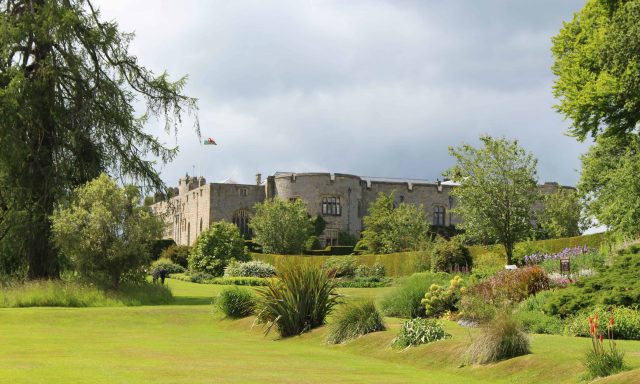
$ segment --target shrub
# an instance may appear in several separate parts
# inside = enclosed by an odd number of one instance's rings
[[[225,269],[224,276],[227,277],[255,277],[268,278],[276,275],[276,271],[275,267],[268,263],[260,261],[239,262],[232,260]]]
[[[255,306],[255,298],[251,291],[245,288],[232,287],[234,288],[226,288],[220,292],[215,302],[216,308],[225,314],[228,318],[240,318],[249,316],[253,313]]]
[[[204,284],[229,285],[252,286],[266,286],[270,279],[253,277],[214,277],[210,275],[202,273],[194,273],[193,275],[183,274],[174,274],[170,277],[178,280]]]
[[[300,334],[323,324],[327,315],[336,304],[338,299],[332,280],[326,270],[315,267],[309,264],[290,264],[279,267],[279,279],[269,280],[267,286],[257,291],[260,299],[257,314],[257,321],[267,325],[266,334],[275,326],[281,337],[286,337]]]
[[[502,312],[496,316],[493,320],[483,327],[481,334],[472,343],[467,352],[468,358],[471,363],[485,364],[524,355],[530,353],[530,346],[528,337],[522,329],[521,323],[509,312]]]
[[[280,198],[269,199],[262,203],[257,203],[254,207],[256,212],[249,225],[254,232],[254,240],[261,245],[265,253],[295,254],[299,254],[303,251],[306,241],[312,233],[312,220],[308,216],[306,203],[300,199],[291,202]]]
[[[150,251],[151,259],[154,260],[160,259],[162,254],[169,248],[176,245],[174,239],[160,239],[158,240],[154,240],[150,242]]]
[[[433,319],[416,318],[404,322],[399,333],[396,338],[393,339],[392,346],[398,348],[406,348],[411,346],[415,346],[441,340],[451,336],[445,332],[442,322]]]
[[[202,272],[192,272],[189,276],[190,281],[196,283],[202,283],[208,280],[210,280],[214,278],[214,276],[210,274]],[[176,276],[172,276],[173,278],[178,277]]]
[[[190,247],[185,245],[177,245],[173,244],[161,252],[160,258],[169,259],[174,263],[186,268],[188,267],[188,258],[190,250]]]
[[[378,311],[372,300],[353,304],[345,304],[338,311],[334,317],[333,322],[329,323],[327,341],[332,344],[335,344],[344,342],[372,332],[386,330],[382,316]]]
[[[516,317],[522,324],[524,330],[530,333],[543,334],[562,334],[564,325],[561,319],[547,314],[541,311],[527,310],[521,310],[517,312]]]
[[[343,256],[341,257],[332,257],[326,260],[323,265],[323,268],[326,269],[329,275],[333,276],[337,278],[346,277],[353,277],[355,274],[357,262],[356,258],[352,256]]]
[[[368,277],[381,278],[385,276],[385,269],[383,264],[377,263],[373,264],[375,265],[370,266],[362,264],[357,267],[355,271],[355,276],[361,278]]]
[[[424,308],[421,302],[425,294],[432,284],[444,284],[450,279],[450,275],[442,272],[435,273],[428,272],[424,273],[417,273],[409,277],[399,279],[397,286],[390,294],[383,298],[381,304],[383,313],[388,316],[410,318],[421,317],[425,315]]]
[[[353,235],[348,232],[342,231],[340,231],[338,235],[338,243],[342,246],[348,246],[355,247],[355,246],[358,241],[357,237]]]
[[[527,256],[538,254],[546,254],[546,249],[541,243],[534,241],[529,240],[522,242],[516,244],[514,248],[514,252],[512,260],[514,264],[521,265],[525,265],[526,261],[525,260]]]
[[[231,223],[221,221],[213,224],[205,231],[201,233],[191,251],[189,258],[189,270],[200,272],[205,272],[215,276],[221,276],[226,266],[231,259],[242,261],[248,261],[249,257],[246,250],[243,239],[237,226]]]
[[[435,272],[438,271],[448,272],[459,271],[470,271],[473,263],[469,250],[462,242],[461,238],[458,235],[448,240],[441,237],[437,238],[435,244],[432,255],[431,266],[431,270]]]
[[[386,287],[391,285],[392,279],[388,278],[368,277],[361,277],[363,278],[355,277],[357,278],[344,280],[339,279],[335,280],[336,287],[347,288],[365,288]]]
[[[613,339],[613,334],[612,327],[614,323],[614,317],[612,314],[606,327],[607,343],[605,344],[603,340],[603,334],[599,331],[598,324],[598,315],[596,312],[595,316],[588,316],[588,322],[592,344],[592,348],[587,353],[583,362],[587,370],[586,378],[591,379],[599,377],[605,377],[622,371],[626,369],[624,361],[624,353],[617,348],[617,344]]]
[[[307,239],[305,243],[305,247],[304,247],[306,251],[310,251],[322,249],[318,236],[312,235]]]
[[[612,331],[614,332],[617,339],[630,340],[640,340],[640,311],[636,308],[614,307],[610,308],[600,307],[589,310],[589,313],[597,313],[604,314],[608,312],[612,313],[615,318],[615,322],[612,326]],[[584,320],[587,312],[582,312],[567,319],[564,330],[566,335],[573,336],[588,337],[590,334],[589,324]],[[609,318],[604,316],[599,319],[597,325],[598,329],[607,329]]]
[[[181,273],[185,273],[185,268],[179,265],[175,264],[170,260],[161,258],[155,261],[151,265],[151,269],[150,271],[152,275],[155,272],[160,272],[164,271],[165,274]]]
[[[425,306],[425,315],[428,317],[437,317],[447,312],[456,312],[458,309],[457,305],[460,299],[461,293],[465,292],[465,288],[462,286],[463,282],[462,278],[459,276],[455,276],[450,282],[449,286],[445,289],[442,285],[432,284],[421,303]]]

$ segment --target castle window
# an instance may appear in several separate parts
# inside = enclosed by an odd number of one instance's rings
[[[400,203],[402,203],[406,200],[405,199],[404,195],[400,195],[399,197],[400,201]]]
[[[241,234],[244,238],[248,238],[252,236],[251,230],[249,226],[250,218],[249,212],[241,209],[235,212],[233,216],[232,222],[239,228]]]
[[[444,226],[445,224],[445,210],[444,206],[436,205],[438,206],[434,206],[433,217],[433,225],[436,226]]]
[[[337,216],[341,215],[341,211],[340,198],[332,196],[327,196],[322,198],[322,214],[325,215]]]
[[[242,197],[246,197],[248,194],[248,189],[246,188],[239,188],[239,195]]]
[[[325,232],[325,246],[333,246],[338,245],[338,239],[339,233],[338,229],[326,229]]]

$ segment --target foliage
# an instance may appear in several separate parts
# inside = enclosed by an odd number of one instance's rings
[[[305,245],[304,248],[306,251],[310,251],[322,249],[322,247],[319,239],[318,236],[312,235],[305,241]]]
[[[332,320],[328,327],[327,341],[331,344],[338,344],[361,336],[369,333],[386,330],[382,315],[378,312],[372,300],[362,302],[345,304],[338,309]]]
[[[421,302],[425,307],[425,315],[428,317],[437,317],[448,312],[457,312],[458,308],[458,303],[462,294],[467,290],[463,285],[464,283],[460,276],[455,276],[450,282],[449,286],[446,289],[442,286],[433,283]]]
[[[624,361],[624,352],[618,349],[614,338],[614,334],[612,329],[615,321],[613,314],[611,315],[606,328],[607,344],[603,342],[603,334],[599,331],[598,324],[598,313],[593,316],[589,316],[588,321],[592,346],[585,356],[584,364],[587,369],[587,378],[591,379],[599,377],[605,377],[623,371],[626,367]]]
[[[393,339],[392,346],[398,348],[406,348],[411,346],[415,346],[441,340],[452,336],[445,332],[443,325],[440,321],[433,319],[415,318],[404,322],[399,333],[396,338]]]
[[[287,337],[300,334],[324,324],[326,317],[337,303],[338,299],[332,280],[326,271],[309,264],[290,264],[278,268],[279,274],[279,279],[270,280],[267,286],[258,290],[259,300],[256,319],[260,323],[267,324],[266,334],[275,326],[281,337]]]
[[[392,279],[383,277],[357,277],[353,279],[339,279],[335,280],[335,286],[341,288],[370,288],[387,287],[392,285]]]
[[[171,292],[167,287],[155,284],[146,284],[136,285],[128,283],[122,284],[117,291],[100,289],[94,285],[58,280],[35,280],[22,283],[15,283],[4,286],[0,290],[0,307],[96,307],[129,306],[164,304],[170,303],[173,299]]]
[[[344,231],[340,231],[338,235],[338,241],[339,245],[344,246],[354,246],[358,243],[358,238],[350,233]]]
[[[340,256],[328,258],[323,264],[323,268],[326,269],[330,276],[338,278],[349,277],[354,277],[356,272],[357,264],[357,259],[352,256]]]
[[[151,240],[150,251],[152,260],[156,260],[159,259],[161,254],[168,248],[176,245],[174,240],[170,239],[157,239],[152,241]],[[147,203],[143,205],[148,206]],[[164,258],[169,258],[168,256]]]
[[[138,189],[132,186],[121,188],[104,173],[96,179],[74,190],[71,202],[67,206],[59,207],[51,218],[52,224],[53,240],[60,251],[70,258],[77,271],[89,279],[102,282],[108,281],[113,288],[117,288],[124,277],[135,273],[148,263],[150,259],[149,242],[158,237],[162,229],[162,223],[152,215],[148,208],[140,205],[141,195]]]
[[[578,313],[582,310],[600,305],[615,306],[629,306],[640,305],[640,281],[637,277],[637,272],[640,267],[640,254],[624,254],[616,257],[612,265],[601,269],[599,273],[593,276],[583,278],[567,288],[555,291],[548,299],[545,305],[545,312],[563,317]]]
[[[520,146],[516,140],[510,141],[503,138],[495,139],[489,136],[480,136],[483,148],[477,149],[467,144],[457,148],[449,148],[450,155],[456,158],[456,165],[447,171],[446,175],[462,185],[452,190],[451,195],[457,200],[452,212],[462,217],[463,221],[459,228],[466,230],[466,234],[480,241],[496,241],[505,247],[507,265],[511,263],[514,244],[530,235],[533,215],[533,207],[538,198],[536,175],[537,160]]]
[[[115,21],[103,21],[89,1],[33,1],[2,1],[0,20],[0,48],[3,58],[0,62],[0,138],[3,148],[0,152],[0,212],[1,248],[9,247],[21,260],[27,260],[29,277],[34,278],[58,277],[63,260],[51,244],[51,216],[54,212],[55,204],[68,196],[73,189],[88,182],[108,170],[140,185],[148,185],[160,189],[164,185],[150,158],[165,163],[174,158],[177,152],[175,148],[167,148],[154,136],[146,132],[145,125],[151,116],[164,119],[167,133],[179,125],[186,109],[189,114],[197,109],[196,100],[182,94],[186,77],[170,83],[167,73],[157,75],[139,64],[137,58],[129,53],[129,45],[134,35],[120,32]],[[137,109],[142,115],[136,117]]]
[[[189,267],[188,266],[188,258],[190,250],[190,247],[185,245],[172,245],[167,248],[160,253],[160,258],[169,259],[174,263],[180,265],[185,268]]]
[[[254,232],[254,241],[262,245],[264,253],[299,254],[303,251],[306,241],[312,233],[312,223],[308,217],[306,204],[301,200],[290,201],[278,198],[274,198],[255,205],[256,212],[249,225]]]
[[[527,240],[516,244],[514,248],[513,262],[518,265],[523,266],[521,265],[532,264],[528,258],[532,255],[546,254],[546,248],[539,242],[531,240]]]
[[[581,219],[582,206],[579,195],[576,190],[570,189],[558,188],[556,192],[544,195],[543,200],[544,207],[538,214],[537,222],[545,236],[549,238],[557,238],[577,236],[581,234],[581,228],[585,225]]]
[[[434,272],[440,271],[444,272],[465,271],[470,271],[473,263],[473,261],[468,248],[463,243],[461,237],[455,236],[448,240],[441,237],[436,239],[431,261],[431,270]]]
[[[603,314],[610,313],[615,316],[615,322],[611,327],[612,332],[614,332],[617,339],[628,340],[640,340],[640,311],[638,308],[616,307],[602,307],[592,308],[587,311],[582,311],[566,320],[565,323],[564,333],[569,336],[590,337],[590,330],[588,323],[583,320],[590,314],[597,313]],[[607,329],[609,320],[607,316],[601,316],[597,322],[597,329]]]
[[[496,317],[483,327],[481,333],[472,343],[467,352],[468,358],[471,363],[484,364],[495,362],[531,353],[530,348],[529,338],[523,330],[520,322],[509,312],[501,312]]]
[[[381,305],[383,313],[387,316],[410,318],[421,317],[425,316],[424,307],[421,302],[425,294],[429,289],[432,284],[442,285],[449,281],[451,276],[443,272],[433,273],[427,273],[417,273],[411,276],[399,279],[393,291],[383,298]]]
[[[234,260],[231,260],[225,269],[224,276],[227,277],[253,277],[268,278],[276,275],[276,268],[270,264],[260,261],[238,262]]]
[[[170,276],[173,279],[190,282],[201,284],[228,285],[253,286],[266,286],[271,279],[254,277],[215,277],[205,273],[197,272],[192,274],[174,274]]]
[[[364,228],[361,239],[356,247],[365,249],[369,252],[386,254],[406,250],[417,250],[428,241],[427,235],[429,227],[425,219],[423,206],[401,203],[396,206],[393,192],[388,195],[380,192],[376,200],[369,205],[369,215],[365,216],[363,220]]]
[[[234,287],[232,288],[226,288],[221,291],[215,301],[216,308],[230,318],[241,318],[249,316],[253,313],[256,304],[254,296],[251,291],[245,288]]]
[[[231,223],[222,221],[213,223],[210,227],[199,235],[193,247],[189,256],[189,269],[193,271],[204,272],[211,274],[215,276],[220,276],[224,273],[224,269],[230,261],[234,259],[238,261],[248,261],[249,257],[246,250],[243,239],[237,226]]]
[[[358,265],[355,271],[355,276],[360,278],[365,277],[372,277],[381,278],[385,276],[385,266],[379,263],[375,263],[374,265],[370,266],[363,264]]]
[[[166,275],[170,274],[181,273],[185,273],[185,268],[179,265],[174,263],[170,260],[166,259],[158,259],[151,264],[150,274],[153,274],[155,272],[159,272],[163,271]]]
[[[326,227],[326,222],[322,216],[318,215],[311,219],[312,229],[312,236],[314,236],[318,237],[322,235]]]
[[[548,315],[541,311],[536,311],[522,310],[517,312],[516,317],[522,324],[524,330],[530,333],[541,334],[563,334],[564,325],[562,320],[554,316]]]

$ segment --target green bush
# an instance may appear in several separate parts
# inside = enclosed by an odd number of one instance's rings
[[[147,283],[138,285],[127,283],[121,284],[118,290],[102,289],[93,285],[71,282],[48,280],[44,280],[4,285],[0,291],[0,307],[96,307],[129,306],[167,304],[174,300],[170,290],[165,286]]]
[[[189,270],[196,272],[204,272],[216,276],[220,276],[224,273],[224,269],[230,260],[234,259],[238,261],[248,261],[249,257],[244,244],[244,240],[241,235],[237,226],[231,223],[221,221],[213,224],[207,230],[202,232],[198,237],[189,257]]]
[[[600,306],[621,306],[630,307],[640,305],[640,279],[636,276],[640,267],[640,254],[625,254],[615,257],[613,265],[600,269],[598,274],[580,279],[574,284],[564,289],[554,291],[554,294],[549,297],[545,306],[545,312],[563,317],[571,316],[589,308]]]
[[[606,329],[609,321],[609,314],[613,313],[615,320],[612,330],[617,339],[630,340],[640,340],[640,311],[636,308],[614,307],[609,308],[605,307],[593,308],[588,311],[581,312],[567,319],[565,323],[564,333],[569,336],[590,337],[589,323],[585,320],[589,313],[598,313],[602,315],[599,319],[598,324],[598,329]]]
[[[348,246],[355,247],[355,246],[358,241],[357,237],[353,235],[348,232],[342,231],[340,231],[338,235],[338,243],[342,246]]]
[[[160,239],[158,240],[154,240],[150,242],[150,251],[151,259],[154,260],[161,258],[163,253],[169,248],[176,245],[174,239]],[[164,257],[167,258],[169,257]]]
[[[529,338],[523,330],[520,321],[508,312],[502,312],[496,316],[493,320],[483,327],[481,334],[473,341],[467,352],[468,360],[472,363],[483,364],[490,363],[523,355],[530,353],[530,347]]]
[[[353,253],[354,251],[354,246],[340,245],[332,245],[334,246],[330,246],[326,247],[326,251],[327,251],[329,255],[349,255]]]
[[[215,301],[216,308],[225,314],[228,318],[241,318],[249,316],[253,313],[256,304],[254,295],[247,288],[232,287],[234,288],[226,288],[222,290]]]
[[[355,276],[357,261],[355,257],[351,256],[343,256],[339,257],[332,257],[326,260],[323,265],[323,268],[327,270],[330,275],[336,277],[336,278],[351,277]]]
[[[279,279],[273,279],[269,281],[267,286],[258,290],[259,299],[259,307],[257,311],[257,321],[267,325],[266,334],[275,326],[281,337],[297,335],[324,324],[326,317],[337,303],[338,299],[333,282],[326,270],[304,263],[279,266]]]
[[[355,271],[355,276],[360,278],[369,277],[381,278],[385,276],[385,270],[384,265],[380,264],[381,263],[377,263],[372,266],[369,266],[364,264],[358,265]]]
[[[470,271],[473,265],[473,261],[468,248],[463,243],[461,238],[456,236],[448,240],[441,237],[437,238],[434,247],[431,262],[431,270],[435,272],[439,271],[443,272],[466,271]]]
[[[428,317],[437,317],[446,313],[447,312],[457,312],[458,308],[458,304],[461,294],[465,292],[464,282],[460,276],[455,276],[450,282],[449,286],[446,288],[440,285],[432,284],[421,303],[425,306],[425,315]]]
[[[151,268],[150,273],[152,274],[156,272],[160,272],[164,271],[165,274],[183,273],[185,272],[185,268],[179,265],[174,263],[171,260],[162,258],[155,261],[151,264]]]
[[[525,256],[536,254],[543,254],[547,253],[545,247],[539,242],[529,240],[519,243],[515,244],[512,260],[514,264],[521,265],[525,265]]]
[[[415,318],[417,319],[411,319],[404,322],[399,333],[396,338],[393,339],[392,346],[396,348],[406,348],[411,346],[415,346],[441,340],[451,336],[445,332],[443,325],[440,321],[433,319]]]
[[[564,327],[563,321],[556,317],[546,314],[542,311],[528,310],[521,310],[517,312],[516,317],[522,324],[524,330],[530,333],[543,334],[562,334]]]
[[[361,336],[373,332],[385,330],[385,326],[382,316],[378,311],[372,301],[367,301],[363,302],[345,304],[338,310],[328,328],[328,334],[327,339],[328,343],[335,344],[341,343]]]
[[[443,285],[451,279],[449,274],[441,272],[435,273],[428,272],[424,273],[417,273],[409,277],[403,278],[398,280],[396,288],[382,299],[381,305],[383,313],[388,316],[408,318],[422,317],[425,315],[424,308],[421,302],[424,297],[425,292],[427,292],[432,284]]]
[[[188,258],[190,250],[190,247],[185,245],[177,245],[173,244],[167,248],[162,251],[159,258],[169,259],[174,263],[186,268],[188,267]]]
[[[320,241],[318,237],[319,236],[312,235],[306,240],[305,245],[305,250],[308,251],[318,250],[322,248]]]
[[[366,288],[387,287],[392,284],[392,279],[388,278],[370,277],[355,277],[357,278],[344,280],[342,279],[336,279],[334,282],[336,286],[342,288]]]
[[[276,275],[276,270],[274,266],[265,262],[259,261],[238,262],[234,260],[231,260],[225,269],[224,276],[227,277],[253,277],[268,278]]]
[[[216,277],[203,273],[195,273],[191,275],[187,274],[175,274],[171,275],[171,278],[179,280],[202,284],[229,285],[252,286],[266,286],[270,279],[253,277]]]

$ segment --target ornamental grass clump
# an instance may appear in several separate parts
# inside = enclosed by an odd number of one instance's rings
[[[333,322],[329,323],[328,331],[327,342],[331,344],[337,344],[374,332],[386,330],[382,316],[376,308],[372,300],[352,304],[346,304],[335,314]]]
[[[258,290],[259,301],[256,321],[267,325],[265,334],[269,333],[272,328],[276,328],[281,337],[287,337],[297,335],[324,324],[326,317],[337,303],[338,299],[333,281],[326,270],[318,268],[308,263],[296,264],[290,263],[279,268],[279,278],[270,280],[266,286]]]
[[[624,361],[624,352],[618,349],[614,339],[613,328],[615,320],[612,312],[606,330],[607,343],[604,342],[604,335],[598,331],[598,314],[596,313],[588,318],[592,347],[587,353],[583,362],[587,370],[586,379],[593,379],[599,377],[605,377],[622,371],[626,369]]]
[[[406,348],[441,340],[450,337],[451,335],[445,332],[442,322],[435,319],[417,318],[405,321],[397,337],[393,339],[392,344],[393,348]]]
[[[215,302],[216,308],[225,314],[228,318],[241,318],[249,316],[253,313],[256,303],[255,298],[251,291],[245,288],[234,287],[232,288],[227,288],[221,291]]]
[[[470,363],[485,364],[499,361],[531,353],[530,348],[529,338],[523,330],[520,321],[515,318],[510,312],[504,312],[498,314],[495,318],[483,327],[482,332],[479,337],[473,341],[467,352],[468,359]]]

